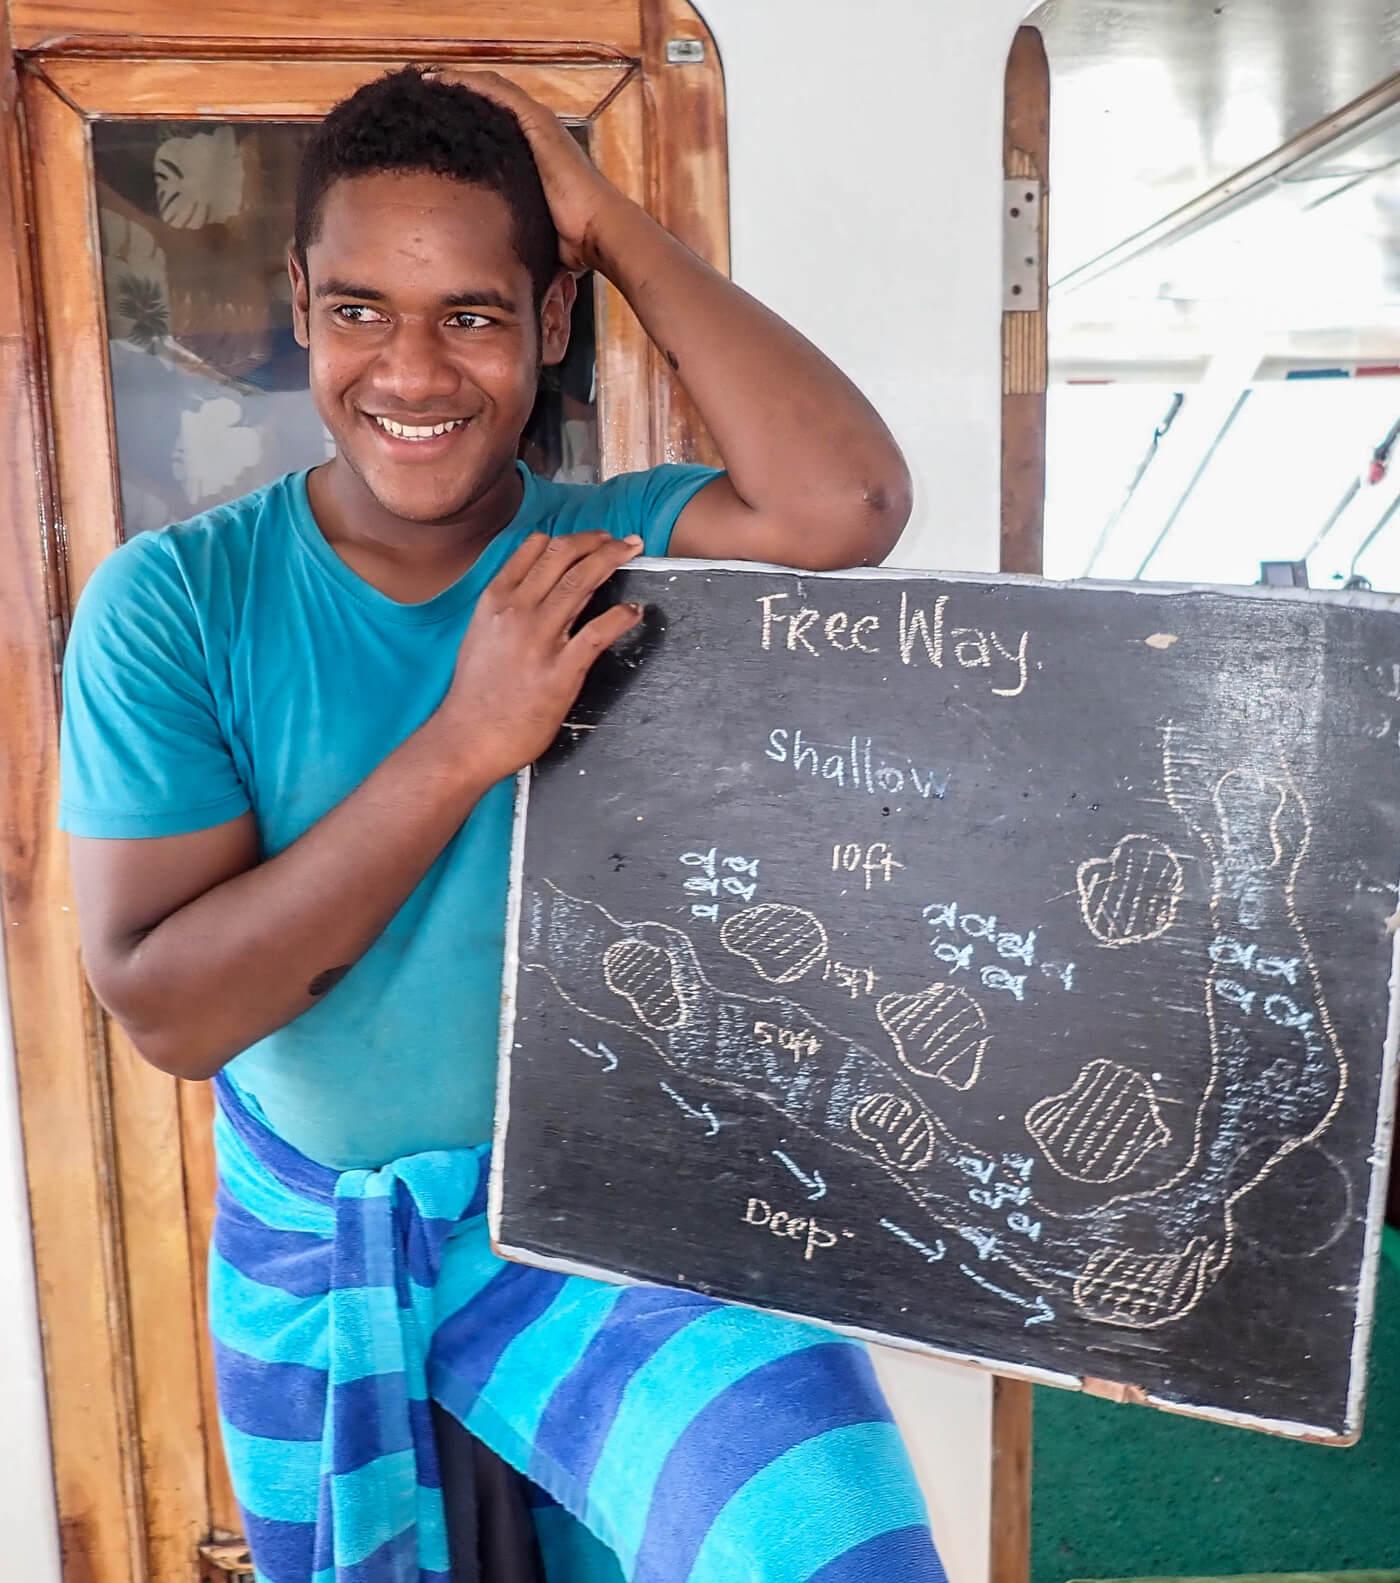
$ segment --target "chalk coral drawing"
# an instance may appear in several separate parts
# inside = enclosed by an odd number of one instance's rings
[[[1210,872],[1210,930],[1199,973],[1210,1068],[1198,1101],[1175,1130],[1186,1149],[1168,1179],[1135,1189],[1127,1181],[1149,1153],[1168,1142],[1152,1084],[1119,1062],[1091,1059],[1068,1089],[1036,1102],[1025,1115],[1029,1136],[1057,1173],[1104,1189],[1095,1204],[1058,1209],[1032,1188],[1017,1212],[1037,1233],[1012,1239],[1000,1197],[967,1184],[990,1182],[1002,1160],[952,1130],[959,1111],[941,1111],[909,1080],[916,1061],[956,1087],[967,1075],[967,1047],[944,1074],[929,1050],[952,1025],[937,1019],[958,1004],[934,991],[882,997],[876,1011],[900,1058],[829,1028],[781,990],[752,996],[709,980],[688,934],[658,921],[628,922],[544,879],[530,885],[522,901],[522,969],[547,981],[579,1031],[579,1017],[636,1035],[672,1070],[775,1113],[791,1126],[873,1164],[940,1232],[973,1243],[997,1283],[1014,1277],[1029,1290],[1007,1299],[1025,1304],[1058,1294],[1090,1323],[1144,1330],[1180,1322],[1230,1267],[1235,1205],[1293,1151],[1321,1137],[1336,1116],[1348,1075],[1296,902],[1297,879],[1310,845],[1312,817],[1281,756],[1265,752],[1247,766],[1212,766],[1207,752],[1182,750],[1170,726],[1164,744],[1165,799],[1204,848]],[[1094,890],[1087,916],[1113,931],[1116,945],[1167,919],[1178,893],[1179,861],[1166,845],[1130,836],[1107,859],[1110,876],[1138,883],[1139,903],[1114,907]],[[826,955],[826,932],[804,908],[750,908],[730,950],[770,980],[801,977]],[[796,1061],[762,1030],[803,1027],[820,1045],[821,1058]],[[973,1018],[953,1031],[978,1032]]]
[[[1143,943],[1161,935],[1174,923],[1185,879],[1179,857],[1164,843],[1148,835],[1130,834],[1120,840],[1107,858],[1091,858],[1077,869],[1077,889],[1082,916],[1088,929],[1101,944],[1112,947]]]
[[[977,1081],[989,1039],[986,1016],[980,1004],[962,988],[937,982],[914,994],[886,994],[877,1003],[875,1015],[890,1037],[903,1064],[918,1075],[936,1077],[958,1091],[967,1091]]]
[[[1070,1089],[1039,1100],[1026,1111],[1025,1127],[1050,1165],[1061,1174],[1076,1181],[1098,1184],[1117,1182],[1136,1169],[1148,1155],[1168,1143],[1172,1135],[1162,1117],[1151,1083],[1137,1071],[1105,1059],[1095,1059],[1083,1066]]]
[[[628,938],[616,942],[609,947],[603,959],[604,976],[609,988],[629,1002],[639,1020],[648,1027],[660,1030],[677,1029],[685,1024],[686,1012],[667,954],[657,946],[636,938]]]
[[[807,909],[780,903],[770,903],[750,907],[727,918],[720,930],[721,943],[732,953],[744,959],[768,982],[778,984],[794,983],[826,959],[829,946],[826,930],[820,920]]]
[[[1193,1310],[1224,1261],[1220,1244],[1204,1236],[1196,1236],[1180,1251],[1141,1252],[1130,1249],[1098,1249],[1091,1255],[1073,1287],[1074,1303],[1086,1317],[1106,1323],[1147,1330],[1178,1321]]]
[[[928,1163],[933,1148],[933,1130],[927,1112],[902,1095],[876,1093],[863,1097],[852,1110],[851,1125],[856,1134],[874,1145],[883,1159],[900,1171],[919,1170]]]

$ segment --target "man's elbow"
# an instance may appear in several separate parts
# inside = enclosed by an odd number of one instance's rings
[[[178,1030],[153,1029],[148,1027],[133,1027],[123,1022],[122,1026],[138,1053],[151,1065],[170,1076],[190,1081],[205,1081],[217,1075],[229,1058],[212,1051],[200,1049]]]
[[[138,1054],[151,1065],[173,1077],[196,1081],[212,1078],[230,1058],[203,1046],[203,1041],[188,1028],[178,1008],[163,996],[153,996],[129,965],[114,960],[100,961],[86,960],[87,975],[97,999],[114,1021],[119,1025]]]
[[[895,547],[910,519],[913,507],[913,484],[903,457],[897,457],[897,464],[889,469],[887,475],[865,487],[861,496],[862,518],[859,538],[863,556],[850,564],[879,565]]]
[[[814,532],[809,524],[807,531],[793,535],[794,553],[784,558],[784,562],[804,570],[831,571],[881,564],[894,548],[911,516],[913,500],[912,481],[901,457],[897,462],[858,484],[830,514],[826,527]]]

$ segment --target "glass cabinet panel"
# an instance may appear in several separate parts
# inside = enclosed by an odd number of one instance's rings
[[[250,491],[280,474],[327,460],[333,449],[308,392],[306,354],[293,339],[286,251],[292,232],[296,171],[311,125],[297,122],[132,120],[94,121],[92,140],[123,528],[126,536],[194,515]],[[548,369],[520,453],[537,473],[581,483],[599,476],[593,294],[587,281],[579,292],[569,356],[558,369]]]

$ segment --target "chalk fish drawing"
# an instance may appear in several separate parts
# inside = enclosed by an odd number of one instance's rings
[[[886,994],[877,1002],[876,1014],[905,1066],[918,1075],[936,1077],[960,1092],[970,1089],[978,1079],[989,1038],[986,1016],[980,1004],[963,989],[938,982],[915,994]]]
[[[1077,888],[1081,912],[1086,926],[1101,944],[1112,947],[1143,943],[1162,935],[1173,924],[1185,883],[1180,859],[1167,845],[1149,835],[1131,834],[1119,841],[1107,858],[1089,859],[1077,869]]]
[[[1061,1171],[1115,1190],[1088,1209],[1059,1212],[1032,1196],[1022,1208],[1042,1228],[1036,1240],[1009,1237],[995,1203],[968,1199],[968,1175],[990,1181],[1000,1160],[958,1137],[929,1095],[913,1087],[910,1067],[831,1030],[783,992],[752,996],[710,983],[688,935],[660,921],[626,922],[544,880],[527,891],[522,910],[521,969],[541,976],[577,1015],[635,1034],[674,1070],[765,1106],[794,1126],[874,1164],[939,1230],[977,1245],[980,1263],[1036,1292],[1056,1295],[1086,1320],[1140,1330],[1175,1323],[1191,1313],[1231,1262],[1234,1206],[1294,1150],[1317,1139],[1333,1121],[1345,1092],[1347,1072],[1294,898],[1312,833],[1310,812],[1281,758],[1211,776],[1201,753],[1180,751],[1170,726],[1163,742],[1166,800],[1205,848],[1210,862],[1212,931],[1201,969],[1210,1070],[1190,1126],[1190,1154],[1170,1178],[1147,1190],[1119,1187],[1157,1142],[1155,1099],[1126,1067],[1090,1061],[1068,1091],[1037,1101],[1027,1117],[1042,1153],[1055,1152]],[[831,1058],[794,1061],[760,1026],[807,1030]],[[770,974],[809,970],[822,957],[812,945],[764,959]],[[899,997],[882,1021],[896,1024],[904,1052],[921,1015]],[[1160,902],[1115,916],[1121,938],[1167,908]],[[1091,1111],[1102,1127],[1090,1136]]]
[[[1026,1111],[1025,1126],[1051,1167],[1065,1176],[1084,1183],[1112,1183],[1129,1175],[1149,1154],[1170,1142],[1171,1132],[1162,1118],[1151,1083],[1137,1071],[1106,1059],[1094,1059],[1083,1067],[1069,1090],[1038,1100]]]
[[[727,918],[721,928],[721,943],[732,953],[747,961],[762,978],[771,983],[784,984],[798,981],[827,957],[829,945],[826,929],[815,915],[805,908],[771,903],[750,907]]]

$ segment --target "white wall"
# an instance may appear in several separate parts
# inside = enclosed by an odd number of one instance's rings
[[[737,280],[810,336],[858,382],[890,423],[910,462],[917,490],[917,514],[894,559],[940,569],[991,569],[997,565],[999,508],[1000,154],[1004,67],[1024,0],[699,0],[724,61],[729,113],[733,271]],[[0,1000],[0,1338],[0,1534],[4,1534],[7,1573],[30,1583],[58,1583],[58,1564],[7,1014]],[[990,1384],[978,1373],[890,1352],[877,1360],[927,1493],[936,1533],[952,1583],[980,1583],[986,1578],[990,1450]]]
[[[724,64],[728,105],[734,279],[807,334],[862,387],[891,426],[912,468],[917,494],[915,516],[893,559],[903,564],[944,569],[996,569],[999,554],[1000,452],[1000,194],[1004,75],[1009,44],[1030,0],[698,0]],[[876,1363],[919,1472],[950,1583],[982,1583],[989,1571],[991,1378],[976,1371],[887,1350]]]
[[[1031,0],[738,0],[694,0],[715,35],[724,67],[728,105],[734,279],[801,329],[857,381],[893,428],[914,472],[919,507],[895,560],[940,569],[991,570],[999,560],[1000,202],[1003,83],[1009,43]]]
[[[0,1470],[0,1528],[5,1552],[4,1575],[30,1583],[59,1583],[60,1565],[30,1238],[20,1133],[14,1057],[3,957],[0,957]]]

